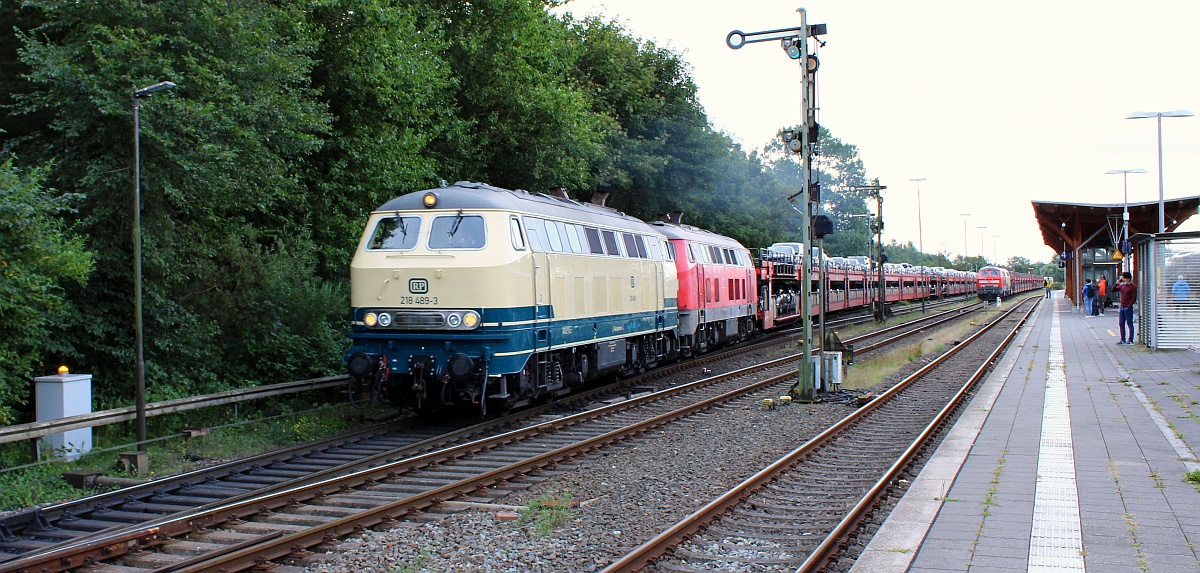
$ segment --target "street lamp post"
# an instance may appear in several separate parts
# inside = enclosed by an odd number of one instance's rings
[[[1186,110],[1175,110],[1173,111],[1143,112],[1133,112],[1125,119],[1153,118],[1157,119],[1158,166],[1159,182],[1159,203],[1158,208],[1159,228],[1158,233],[1165,233],[1164,193],[1163,186],[1162,122],[1161,121],[1163,117],[1191,117],[1195,114]]]
[[[1130,173],[1146,173],[1147,171],[1143,169],[1126,169],[1122,170],[1112,169],[1105,172],[1107,174],[1122,174],[1124,183],[1123,231],[1121,244],[1119,248],[1122,252],[1122,270],[1130,271],[1129,258],[1129,253],[1124,252],[1126,243],[1128,243],[1129,233],[1129,221],[1127,183],[1127,175]],[[1160,202],[1160,215],[1162,211],[1162,206]],[[1160,227],[1162,222],[1160,219]]]
[[[985,226],[979,226],[977,227],[980,231],[981,241],[980,256],[983,262],[987,263],[984,245],[984,230],[988,228]]]
[[[964,229],[964,264],[969,255],[967,236],[967,221],[970,216],[973,216],[969,213],[965,213],[958,215],[963,217]]]
[[[176,84],[168,80],[135,91],[133,98],[133,115],[135,136],[134,140],[135,148],[135,181],[133,211],[133,224],[132,237],[134,252],[134,279],[135,301],[134,305],[135,323],[136,383],[135,391],[136,409],[136,426],[138,449],[143,448],[147,439],[146,424],[145,372],[143,334],[142,287],[141,256],[140,205],[140,131],[139,110],[141,100],[149,97],[158,91],[174,88]]]
[[[909,180],[917,183],[917,196],[918,216],[919,238],[919,250],[922,257],[921,272],[921,287],[925,292],[921,293],[921,309],[923,314],[926,310],[926,297],[928,294],[928,290],[925,284],[926,280],[925,273],[925,266],[923,262],[924,253],[923,248],[923,232],[921,212],[920,187],[920,182],[924,181],[927,179],[922,177]]]

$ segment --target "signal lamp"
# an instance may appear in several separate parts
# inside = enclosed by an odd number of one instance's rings
[[[426,208],[432,208],[436,206],[438,202],[438,198],[436,194],[432,192],[429,192],[424,195],[422,200],[423,204]]]
[[[781,39],[781,46],[791,59],[799,59],[801,54],[800,45],[800,39],[797,37],[786,37]]]
[[[68,374],[69,372],[69,368],[65,365],[61,365],[57,370],[58,374],[63,375]]]

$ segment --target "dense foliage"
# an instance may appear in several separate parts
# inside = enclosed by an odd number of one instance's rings
[[[14,167],[10,159],[0,163],[0,300],[0,329],[5,340],[0,346],[0,425],[13,423],[16,418],[16,408],[27,400],[31,386],[28,374],[37,370],[40,351],[49,345],[46,339],[52,327],[66,316],[66,305],[61,285],[65,283],[84,283],[93,263],[80,237],[71,232],[57,214],[70,210],[70,204],[76,197],[42,187],[46,171],[43,167],[24,174]]]
[[[786,199],[799,185],[796,163],[774,144],[749,154],[710,125],[687,64],[678,53],[638,39],[613,22],[552,15],[553,0],[249,0],[233,3],[210,0],[0,1],[0,129],[4,130],[1,207],[24,217],[0,225],[6,280],[0,287],[0,424],[12,421],[42,360],[95,374],[97,408],[129,404],[134,391],[132,221],[134,178],[132,93],[166,79],[178,86],[141,100],[139,119],[147,391],[151,400],[338,372],[348,296],[348,264],[367,212],[397,195],[464,179],[535,191],[563,185],[584,200],[594,191],[611,192],[610,205],[648,220],[673,210],[686,211],[685,221],[733,236],[752,248],[794,238],[798,220]],[[827,212],[838,213],[839,233],[826,241],[830,254],[862,253],[867,222],[843,215],[867,212],[863,195],[848,190],[866,179],[856,149],[825,133],[820,165]]]

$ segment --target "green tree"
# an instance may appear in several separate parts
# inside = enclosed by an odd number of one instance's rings
[[[462,164],[470,154],[461,149],[472,143],[466,129],[467,122],[458,117],[455,101],[458,82],[451,72],[452,66],[442,56],[451,45],[438,29],[421,29],[417,9],[382,0],[321,0],[308,13],[319,36],[312,73],[313,83],[333,119],[322,149],[306,158],[305,182],[310,207],[305,216],[319,250],[321,274],[330,281],[345,282],[349,263],[367,215],[381,204],[404,193],[438,186],[441,179],[461,179]]]
[[[69,287],[70,317],[55,326],[67,344],[62,351],[96,375],[100,406],[128,403],[133,393],[131,232],[132,150],[131,97],[135,89],[169,78],[179,86],[145,101],[141,108],[144,307],[148,394],[156,399],[330,371],[338,364],[338,325],[345,294],[312,279],[316,263],[308,220],[313,210],[302,181],[304,158],[319,150],[331,119],[310,83],[317,32],[308,24],[305,6],[255,0],[233,4],[211,0],[72,2],[61,0],[29,0],[20,8],[31,27],[17,32],[22,44],[18,54],[27,72],[1,121],[19,126],[22,136],[6,143],[26,161],[54,163],[47,181],[68,192],[86,193],[75,220],[96,256],[96,270],[87,289]]]
[[[57,215],[69,209],[79,196],[59,193],[42,187],[48,170],[41,167],[22,174],[10,158],[0,163],[0,278],[0,332],[4,335],[0,348],[0,426],[17,422],[17,407],[26,403],[31,388],[29,381],[35,375],[52,373],[40,368],[42,355],[54,348],[48,336],[52,325],[63,318],[67,311],[62,284],[68,282],[84,284],[92,267],[91,255],[84,248],[83,239],[72,231]]]
[[[1011,271],[1018,272],[1028,273],[1031,269],[1035,267],[1034,263],[1027,258],[1019,256],[1013,256],[1008,261],[1006,265]]]
[[[603,152],[601,142],[610,128],[592,110],[586,93],[572,83],[577,51],[568,41],[567,26],[546,11],[547,3],[535,0],[482,0],[466,3],[456,0],[426,0],[418,4],[420,29],[446,40],[440,58],[451,68],[456,86],[454,106],[462,123],[462,137],[441,138],[433,143],[432,149],[444,157],[454,178],[480,180],[504,187],[542,191],[555,184],[577,189],[588,187],[592,162]]]

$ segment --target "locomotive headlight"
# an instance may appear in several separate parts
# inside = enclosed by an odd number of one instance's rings
[[[432,208],[436,206],[438,201],[438,198],[436,194],[432,192],[429,192],[424,195],[422,199],[423,205],[427,208]]]
[[[461,315],[457,313],[451,313],[446,318],[446,324],[452,328],[458,328],[462,322]]]
[[[378,318],[376,314],[372,312],[368,312],[364,317],[364,323],[369,327],[373,327],[378,323]]]
[[[383,312],[378,315],[378,322],[381,327],[389,327],[392,323],[392,317],[389,313]]]
[[[462,321],[464,325],[468,328],[473,329],[477,327],[480,322],[480,318],[479,314],[473,311],[469,311],[464,314]]]

